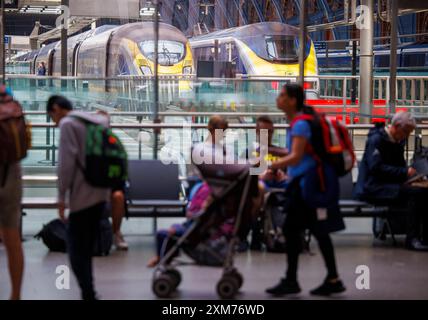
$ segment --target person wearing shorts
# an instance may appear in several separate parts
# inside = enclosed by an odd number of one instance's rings
[[[12,292],[10,298],[12,300],[20,300],[20,295],[24,265],[24,260],[21,239],[20,229],[22,185],[21,180],[21,170],[19,162],[14,164],[4,165],[0,165],[0,235],[6,249],[8,260],[8,265],[11,282]]]
[[[0,164],[0,236],[5,246],[8,259],[8,266],[11,282],[11,287],[12,291],[10,297],[11,300],[19,300],[21,297],[21,289],[24,267],[24,257],[21,240],[21,234],[20,230],[21,224],[21,202],[22,192],[21,169],[20,162],[14,163]],[[3,103],[11,101],[13,98],[12,92],[3,85],[0,89],[0,108]]]
[[[111,200],[112,230],[113,228],[113,241],[115,246],[117,250],[125,251],[128,250],[128,245],[123,236],[121,229],[122,220],[125,215],[127,211],[127,205],[125,195],[125,186],[121,185],[116,187],[112,189]]]

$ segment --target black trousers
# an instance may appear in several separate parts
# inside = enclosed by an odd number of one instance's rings
[[[308,229],[317,240],[327,271],[327,279],[337,279],[338,275],[334,250],[333,244],[329,233],[320,227],[320,223],[317,218],[316,209],[307,206],[302,198],[299,181],[290,185],[286,193],[287,199],[286,211],[287,215],[283,229],[286,240],[287,264],[286,278],[290,281],[297,281],[298,261],[299,256],[303,249],[303,233]]]
[[[423,239],[424,241],[428,241],[428,216],[426,203],[428,198],[428,188],[424,188],[407,186],[402,186],[399,191],[398,194],[395,198],[387,199],[381,199],[373,197],[367,197],[367,201],[375,205],[396,208],[398,208],[406,213],[406,241],[410,241],[413,239]]]
[[[409,241],[415,238],[424,240],[428,242],[428,214],[427,210],[428,188],[410,187],[411,186],[401,188],[399,196],[396,201],[402,204],[407,205],[407,238]]]
[[[298,261],[299,256],[302,251],[303,241],[302,230],[297,229],[293,231],[289,231],[286,235],[287,263],[287,267],[286,276],[287,280],[293,281],[297,281]],[[338,278],[338,274],[336,264],[334,249],[332,241],[330,235],[326,233],[325,234],[313,233],[314,236],[317,240],[327,271],[327,279],[334,279]]]
[[[81,290],[81,295],[83,300],[92,300],[96,299],[96,292],[94,286],[92,267],[92,260],[95,243],[99,231],[101,218],[105,208],[105,203],[103,202],[83,210],[70,213],[67,232],[68,239],[67,244],[67,248],[72,269],[76,277]]]

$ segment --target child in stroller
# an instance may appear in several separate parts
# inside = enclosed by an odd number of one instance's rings
[[[172,246],[165,251],[154,273],[152,288],[157,297],[166,298],[171,295],[181,282],[181,275],[174,266],[174,258],[180,248],[195,261],[202,260],[209,261],[211,266],[223,266],[223,275],[217,285],[217,292],[220,297],[229,299],[234,297],[243,283],[243,276],[234,268],[233,261],[234,252],[239,239],[246,235],[251,224],[253,211],[252,198],[258,196],[258,177],[249,175],[249,165],[202,164],[197,166],[210,191],[211,200],[206,202],[204,210],[192,217],[191,222],[185,229]],[[226,222],[232,222],[232,229],[228,237],[219,236],[219,229],[224,227]],[[223,229],[220,234],[224,233]]]
[[[196,184],[193,188],[189,196],[189,202],[186,214],[186,221],[181,224],[174,224],[168,229],[160,230],[157,232],[156,239],[157,255],[150,259],[147,267],[155,267],[159,262],[162,256],[172,248],[178,238],[182,236],[185,232],[193,223],[193,219],[206,210],[206,209],[212,200],[210,186],[205,182],[203,181]],[[224,251],[220,246],[224,247],[224,238],[230,238],[233,228],[233,221],[228,220],[220,227],[218,233],[208,240],[210,245],[217,247],[218,251]],[[195,253],[190,255],[197,264],[206,265],[216,265],[221,264],[221,259],[210,259],[210,256],[204,258],[203,251],[198,254]],[[171,258],[178,256],[178,250],[175,255]]]

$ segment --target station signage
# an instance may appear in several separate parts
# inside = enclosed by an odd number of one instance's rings
[[[321,50],[325,50],[327,46],[326,43],[327,42],[314,42],[314,46],[316,50],[317,51]]]
[[[18,0],[4,0],[4,5],[5,9],[18,9]]]

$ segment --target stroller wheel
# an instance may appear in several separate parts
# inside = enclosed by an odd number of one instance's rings
[[[234,276],[238,284],[238,288],[241,288],[243,284],[244,280],[242,274],[237,271],[236,270],[233,274],[233,278]]]
[[[175,269],[168,269],[165,273],[170,276],[173,280],[174,282],[174,288],[176,289],[180,284],[182,280],[182,277],[179,271]]]
[[[172,294],[175,289],[175,280],[171,275],[167,274],[161,274],[161,275],[153,279],[152,289],[155,295],[160,298],[168,298]]]
[[[236,295],[239,289],[239,284],[237,279],[236,276],[232,276],[228,275],[230,276],[223,276],[220,280],[217,285],[217,293],[221,299],[233,299]]]
[[[234,269],[225,274],[225,277],[231,277],[235,279],[238,285],[238,289],[240,289],[242,287],[244,280],[242,275],[238,270]]]

